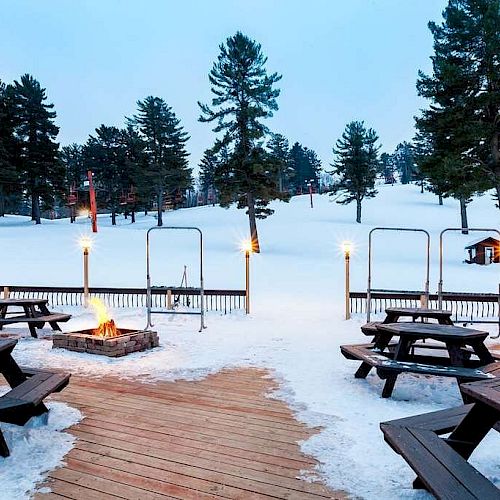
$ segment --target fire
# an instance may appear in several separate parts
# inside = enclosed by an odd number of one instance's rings
[[[93,308],[98,322],[98,327],[93,330],[93,334],[97,336],[104,337],[114,337],[120,335],[120,331],[116,327],[114,320],[110,318],[109,313],[104,303],[100,300],[96,298],[90,298],[90,304]]]

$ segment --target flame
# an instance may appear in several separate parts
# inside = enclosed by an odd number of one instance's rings
[[[90,305],[93,307],[96,318],[98,322],[98,327],[93,330],[93,334],[97,336],[104,337],[114,337],[120,335],[120,331],[116,327],[114,320],[110,318],[107,308],[103,302],[94,297],[90,299]]]

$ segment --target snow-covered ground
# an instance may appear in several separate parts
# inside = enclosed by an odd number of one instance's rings
[[[436,291],[438,278],[438,237],[440,229],[459,226],[458,202],[448,200],[440,207],[432,194],[421,194],[416,186],[381,186],[378,197],[363,203],[363,224],[354,224],[355,207],[331,203],[329,196],[315,196],[315,208],[310,209],[308,196],[296,197],[288,204],[275,204],[276,214],[258,225],[263,254],[252,256],[252,315],[209,313],[205,332],[198,334],[198,318],[184,316],[154,317],[155,327],[160,335],[161,348],[115,360],[51,349],[50,341],[30,339],[24,329],[8,329],[26,333],[14,351],[17,361],[34,366],[62,367],[92,376],[108,374],[149,379],[199,378],[227,366],[262,366],[271,369],[283,385],[278,395],[292,406],[301,420],[325,429],[302,444],[304,451],[315,456],[321,463],[318,472],[329,485],[364,498],[422,498],[427,495],[411,490],[413,474],[405,462],[384,443],[379,422],[448,407],[462,403],[454,380],[401,375],[391,400],[380,398],[382,383],[373,373],[365,381],[353,378],[357,364],[340,356],[339,345],[367,341],[359,329],[365,318],[358,316],[349,321],[343,320],[344,264],[340,247],[343,240],[351,240],[355,247],[351,260],[351,289],[365,290],[368,231],[375,226],[425,227],[432,235],[431,291]],[[19,216],[0,219],[0,253],[10,265],[2,267],[0,284],[81,285],[81,253],[76,240],[89,231],[88,221],[82,218],[72,225],[67,221],[46,221],[39,227]],[[166,213],[166,225],[194,225],[203,229],[205,242],[205,286],[209,288],[242,288],[244,283],[244,260],[238,245],[248,233],[245,211],[205,207]],[[111,227],[108,218],[102,216],[91,254],[91,286],[145,286],[145,231],[155,223],[153,216],[141,216],[134,225],[120,217],[119,227]],[[373,287],[416,290],[424,288],[425,240],[418,234],[375,235]],[[179,285],[184,264],[188,266],[190,286],[196,284],[198,257],[195,235],[160,230],[152,235],[152,282],[158,285]],[[472,266],[464,264],[464,246],[478,235],[448,234],[445,243],[444,290],[494,292],[498,289],[499,266]],[[496,227],[500,213],[488,195],[473,201],[469,208],[470,227]],[[481,471],[500,485],[500,469],[493,455],[499,439],[495,433],[477,450],[472,460]],[[116,309],[111,313],[121,327],[145,327],[146,321],[144,310]],[[64,328],[70,330],[94,325],[92,313],[79,308],[63,308],[75,316]],[[0,487],[15,480],[11,475],[1,474]],[[39,470],[28,478],[38,479]],[[60,446],[63,455],[69,445]]]

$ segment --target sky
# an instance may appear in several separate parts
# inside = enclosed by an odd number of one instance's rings
[[[414,117],[426,103],[416,95],[415,83],[419,69],[429,72],[431,68],[432,38],[427,26],[429,20],[439,21],[447,0],[175,0],[14,0],[0,0],[0,80],[10,82],[27,72],[36,77],[47,90],[49,100],[54,103],[60,132],[58,139],[62,146],[74,142],[83,143],[99,124],[123,126],[125,116],[134,115],[137,100],[152,95],[163,97],[172,108],[191,137],[188,143],[191,166],[196,170],[203,151],[212,145],[215,138],[211,124],[200,123],[197,101],[210,102],[211,96],[208,74],[219,52],[219,45],[239,30],[259,42],[268,58],[267,70],[281,74],[279,109],[266,123],[270,129],[315,150],[327,169],[333,160],[332,148],[349,121],[362,120],[379,134],[382,151],[392,152],[398,143],[414,136]]]

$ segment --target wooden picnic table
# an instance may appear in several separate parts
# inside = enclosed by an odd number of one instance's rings
[[[393,360],[401,362],[410,361],[416,358],[410,352],[416,341],[430,339],[443,343],[450,358],[445,362],[452,367],[464,367],[471,366],[470,359],[471,352],[463,348],[470,347],[473,353],[477,355],[479,361],[473,364],[477,366],[483,366],[494,362],[495,360],[483,342],[488,336],[488,332],[451,325],[433,324],[412,322],[410,323],[391,323],[378,325],[379,335],[375,343],[375,348],[384,351],[394,337],[400,337],[396,346],[395,345]],[[385,383],[383,394],[390,397],[397,379],[398,373],[388,375]],[[431,362],[441,361],[434,357],[428,357]],[[424,358],[419,358],[419,362],[425,362]]]
[[[425,488],[438,498],[472,500],[500,500],[500,490],[467,461],[491,429],[500,430],[500,378],[493,378],[489,380],[462,384],[461,389],[471,403],[461,406],[386,422],[380,424],[385,439],[394,450],[404,458],[418,476],[413,483],[414,488]],[[500,362],[485,367],[485,371],[498,375]]]
[[[62,373],[54,373],[50,371],[20,368],[12,356],[12,352],[17,343],[16,339],[2,339],[0,343],[0,372],[12,389],[0,397],[0,421],[23,426],[30,418],[46,413],[48,410],[42,400],[51,393],[61,391],[68,383],[70,375]],[[9,456],[9,450],[2,433],[0,429],[0,456]]]
[[[51,312],[47,307],[48,299],[22,298],[24,299],[0,299],[0,331],[4,325],[19,323],[27,323],[32,337],[37,338],[36,328],[43,328],[45,323],[49,323],[54,331],[62,331],[57,322],[67,322],[72,316],[68,314],[56,313]],[[20,315],[18,311],[8,311],[13,307],[22,308],[25,313]]]
[[[379,376],[386,380],[381,397],[391,397],[398,375],[405,372],[454,377],[459,383],[491,378],[490,374],[483,372],[480,368],[496,361],[484,344],[489,332],[449,325],[414,322],[399,322],[397,323],[377,323],[377,333],[372,344],[350,345],[341,346],[341,353],[349,359],[360,359],[362,363],[355,374],[355,378],[365,378],[372,368],[376,368]],[[448,355],[440,356],[427,354],[429,350],[439,350]],[[435,342],[428,344],[417,341],[433,340]],[[471,359],[471,355],[476,355],[478,359]]]

